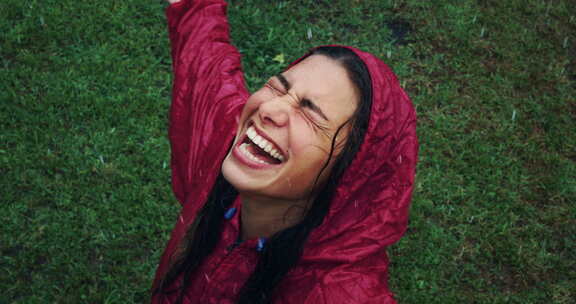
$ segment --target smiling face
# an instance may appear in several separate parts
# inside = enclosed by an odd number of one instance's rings
[[[350,80],[346,70],[336,61],[322,55],[312,55],[283,73],[273,77],[259,90],[250,96],[242,112],[236,137],[233,145],[222,166],[222,175],[242,194],[266,199],[298,201],[307,199],[318,175],[328,159],[333,138],[338,128],[351,118],[357,106],[359,95],[356,88]],[[336,140],[336,146],[340,148],[348,133],[348,125],[340,131]],[[332,163],[322,173],[319,183],[329,174]],[[339,149],[336,149],[331,161],[335,159]]]

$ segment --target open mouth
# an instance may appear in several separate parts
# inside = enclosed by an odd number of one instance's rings
[[[244,139],[238,148],[243,155],[249,159],[255,162],[266,165],[274,165],[281,164],[285,159],[284,155],[280,151],[272,142],[258,134],[254,126],[250,126],[247,130]]]

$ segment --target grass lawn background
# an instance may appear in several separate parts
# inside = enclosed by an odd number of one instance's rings
[[[576,53],[576,5],[575,1],[507,0],[449,1],[371,0],[296,1],[228,1],[233,40],[243,55],[247,83],[253,89],[312,46],[329,43],[351,44],[380,56],[393,68],[416,105],[419,118],[420,160],[409,229],[404,239],[389,249],[392,261],[390,285],[400,303],[571,303],[576,297]],[[171,65],[162,1],[2,0],[0,12],[0,303],[139,303],[147,301],[152,277],[179,208],[170,190],[169,147],[166,134],[171,80]]]

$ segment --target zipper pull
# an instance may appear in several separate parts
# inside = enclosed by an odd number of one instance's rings
[[[261,252],[263,249],[264,251],[265,244],[267,240],[267,239],[263,237],[259,237],[257,242],[256,251]]]

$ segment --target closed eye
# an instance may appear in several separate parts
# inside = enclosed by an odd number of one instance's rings
[[[269,82],[265,84],[265,87],[269,88],[271,90],[277,95],[282,95],[286,94],[284,93],[275,87],[270,83]]]
[[[291,89],[292,85],[286,78],[283,74],[278,74],[271,79],[267,84],[271,89],[281,94],[287,94],[285,92]],[[326,121],[330,121],[328,118],[319,107],[309,99],[303,98],[300,102],[300,106],[306,108],[310,109],[317,114]],[[284,87],[284,92],[281,92],[275,87],[271,83],[274,79],[278,80],[283,87]]]
[[[311,110],[317,114],[326,121],[330,121],[329,120],[320,108],[315,104],[308,99],[305,98],[300,101],[300,103],[301,107],[310,109]]]

